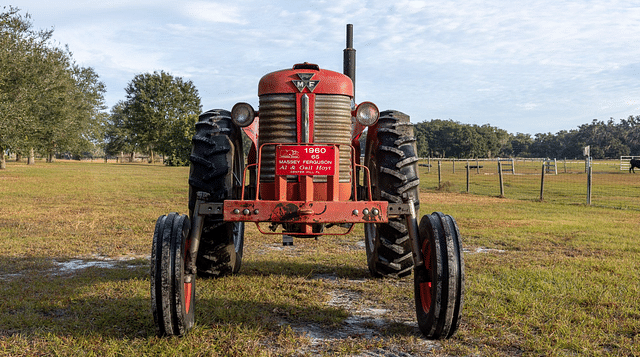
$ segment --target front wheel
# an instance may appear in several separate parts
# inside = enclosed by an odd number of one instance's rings
[[[431,339],[442,339],[451,337],[459,327],[464,297],[464,284],[465,278],[463,254],[459,231],[455,220],[450,216],[437,212],[422,217],[419,227],[419,239],[424,265],[415,267],[414,276],[414,286],[416,311],[419,328],[425,337]]]
[[[185,267],[189,258],[190,236],[190,221],[187,215],[180,215],[176,213],[159,217],[156,224],[153,240],[151,258],[151,297],[153,314],[158,336],[184,335],[194,324],[195,282],[195,275],[185,273]]]

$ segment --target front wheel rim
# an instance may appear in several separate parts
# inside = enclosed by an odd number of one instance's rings
[[[185,277],[183,285],[184,303],[185,310],[185,314],[189,314],[191,309],[193,289],[193,280],[196,276],[190,274]],[[184,259],[183,275],[186,271],[187,264],[191,259],[190,251],[191,245],[191,240],[190,236],[185,237],[186,241],[184,247],[184,253],[183,251]]]
[[[193,283],[189,282],[190,283],[184,283],[185,304],[185,314],[189,314],[191,307],[191,301],[192,293]]]
[[[421,302],[422,308],[425,314],[429,313],[432,303],[431,299],[432,291],[431,272],[431,251],[428,238],[423,243],[422,250],[423,260],[426,271],[425,277],[427,277],[430,281],[424,281],[419,283],[420,298]]]

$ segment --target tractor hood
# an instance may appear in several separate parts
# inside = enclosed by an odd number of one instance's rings
[[[350,78],[343,74],[333,71],[320,69],[318,65],[312,64],[306,62],[294,65],[292,69],[282,70],[270,73],[262,77],[259,83],[258,95],[268,94],[295,93],[332,94],[343,95],[353,97],[353,84]]]

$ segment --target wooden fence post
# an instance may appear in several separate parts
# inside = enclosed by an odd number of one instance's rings
[[[540,201],[542,201],[545,199],[543,198],[544,192],[544,183],[546,168],[545,169],[545,165],[543,162],[542,169],[541,180],[540,197]]]
[[[499,180],[500,182],[500,197],[505,198],[504,193],[503,177],[502,170],[502,165],[500,161],[498,161]]]
[[[590,166],[588,167],[587,186],[587,205],[591,205],[591,198],[592,178],[592,167]]]
[[[469,161],[467,161],[466,172],[466,179],[467,177],[466,186],[466,192],[469,193],[470,191],[470,168]]]

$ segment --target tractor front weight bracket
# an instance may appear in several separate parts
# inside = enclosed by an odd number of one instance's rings
[[[189,238],[191,242],[189,246],[189,258],[187,261],[185,270],[188,275],[187,280],[193,279],[196,275],[197,271],[196,262],[199,245],[204,222],[204,216],[210,214],[214,214],[218,205],[222,206],[222,204],[206,203],[206,201],[210,195],[205,192],[197,192],[197,199],[194,207],[192,221],[192,227]]]
[[[414,202],[413,198],[409,198],[407,204],[404,204],[409,207],[410,213],[405,215],[406,224],[410,238],[412,241],[412,250],[414,262],[414,266],[418,267],[424,264],[423,258],[421,252],[418,227],[417,216],[415,210]]]
[[[207,194],[199,191],[195,206],[192,221],[190,260],[187,271],[195,271],[195,262],[205,215],[206,216],[214,216],[224,222],[287,223],[310,225],[321,223],[343,224],[364,223],[387,223],[390,217],[406,217],[410,236],[415,241],[413,246],[417,246],[417,222],[412,203],[391,203],[384,201],[278,201],[252,200],[226,200],[221,203],[207,202]],[[280,234],[267,232],[260,230],[263,234]],[[417,260],[421,260],[419,253]]]

